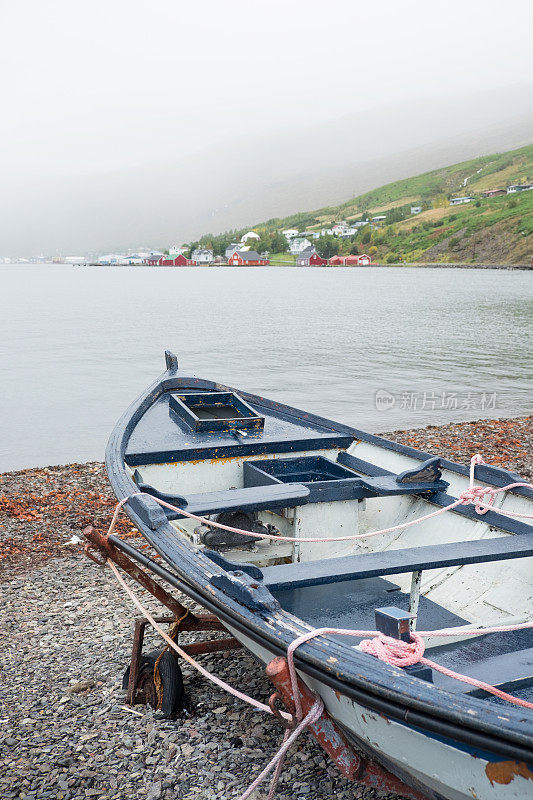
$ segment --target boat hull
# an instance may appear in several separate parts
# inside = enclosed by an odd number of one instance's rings
[[[319,681],[299,672],[300,677],[314,693],[321,697],[328,712],[345,733],[356,749],[377,760],[387,769],[410,786],[426,795],[431,800],[524,800],[533,797],[533,769],[523,762],[496,758],[485,751],[436,735],[431,735],[413,726],[375,712]],[[272,653],[227,624],[228,631],[259,661],[265,665],[272,659]]]

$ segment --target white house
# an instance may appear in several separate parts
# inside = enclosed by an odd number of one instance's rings
[[[192,252],[191,257],[191,261],[195,264],[209,264],[213,262],[213,251],[209,249],[197,248]]]
[[[171,246],[169,249],[169,256],[176,256],[184,254],[187,250],[188,248],[184,246],[178,247],[180,246]]]
[[[524,191],[533,190],[533,184],[518,184],[516,185],[511,185],[507,187],[507,194],[515,193]]]
[[[359,221],[354,223],[353,227],[357,228],[357,229],[365,226],[369,224],[370,223],[366,220],[364,221]]]
[[[421,213],[422,209],[422,207],[420,206],[411,206],[410,211],[411,215],[415,215]]]
[[[465,204],[473,201],[475,199],[472,197],[455,197],[457,198],[452,198],[450,201],[450,206],[456,206],[461,204]]]
[[[371,221],[375,224],[379,224],[385,221],[386,219],[386,215],[379,215],[372,217]]]
[[[240,242],[238,243],[232,243],[228,246],[225,249],[225,258],[228,259],[235,251],[239,251],[243,250],[243,246]]]
[[[295,229],[289,229],[282,231],[282,234],[289,240],[294,239],[292,238],[298,237],[299,233],[299,231]]]
[[[311,246],[311,242],[306,238],[295,238],[291,240],[289,248],[289,252],[296,255],[302,252],[307,248]]]
[[[241,242],[246,242],[250,239],[256,240],[260,240],[260,236],[255,232],[253,231],[249,231],[241,237]]]

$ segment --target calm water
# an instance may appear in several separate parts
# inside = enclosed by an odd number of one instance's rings
[[[203,377],[213,378],[374,432],[485,417],[529,414],[532,380],[530,349],[533,276],[527,272],[382,268],[338,269],[256,268],[85,268],[54,265],[2,266],[0,270],[3,303],[0,324],[1,415],[0,470],[102,458],[107,438],[116,419],[135,396],[164,369],[163,349],[174,349],[182,366]]]

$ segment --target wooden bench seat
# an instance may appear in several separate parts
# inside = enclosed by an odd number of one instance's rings
[[[439,568],[533,556],[533,534],[522,534],[497,538],[411,548],[364,554],[292,564],[267,567],[262,569],[264,583],[271,591],[287,588],[294,588],[340,582],[360,578],[373,577]]]
[[[216,514],[225,511],[243,510],[248,511],[270,510],[302,505],[308,502],[309,494],[309,489],[302,484],[275,484],[238,489],[231,489],[204,493],[181,495],[173,495],[160,492],[147,484],[140,482],[138,484],[140,490],[196,515]],[[168,519],[175,519],[180,518],[179,513],[164,509]]]

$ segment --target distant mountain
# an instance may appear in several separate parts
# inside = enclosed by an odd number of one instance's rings
[[[216,232],[250,225],[257,221],[344,201],[383,184],[466,159],[528,144],[533,130],[533,93],[531,85],[518,85],[460,97],[422,98],[416,103],[376,109],[338,119],[321,118],[319,97],[316,106],[316,123],[279,131],[275,136],[246,137],[246,109],[237,110],[243,120],[242,138],[210,150],[169,162],[156,161],[133,170],[60,180],[4,186],[0,199],[1,230],[0,255],[102,251],[142,245],[160,247],[193,239],[208,231]]]

